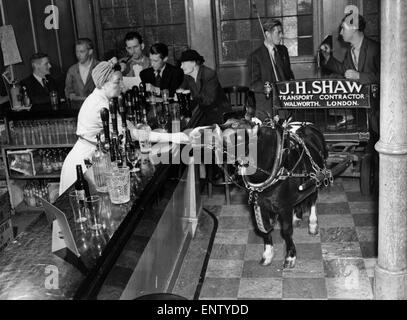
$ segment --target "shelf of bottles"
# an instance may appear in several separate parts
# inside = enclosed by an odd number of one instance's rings
[[[50,194],[49,190],[51,182],[44,180],[39,180],[37,181],[29,181],[24,185],[23,190],[23,206],[31,208],[39,208],[43,205],[41,205],[40,197],[50,202]]]
[[[39,148],[54,145],[59,145],[68,147],[72,147],[77,140],[76,133],[76,118],[69,118],[67,119],[37,120],[11,121],[9,125],[10,127],[10,146],[23,146],[27,148],[33,148],[31,147]]]
[[[12,151],[7,151],[7,154],[9,166],[9,175],[10,179],[18,180],[37,179],[59,179],[64,160],[69,152],[71,148],[57,148],[53,149],[39,149]]]

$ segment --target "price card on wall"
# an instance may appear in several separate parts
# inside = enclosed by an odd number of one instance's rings
[[[19,52],[15,35],[12,25],[0,26],[0,40],[2,52],[3,53],[4,65],[7,66],[15,64],[22,62],[22,60]]]

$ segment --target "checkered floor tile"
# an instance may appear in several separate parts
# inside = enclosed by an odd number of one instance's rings
[[[373,299],[372,280],[377,254],[377,202],[373,197],[362,196],[359,191],[359,180],[355,179],[339,178],[332,188],[320,191],[317,206],[319,229],[319,234],[315,236],[308,235],[307,225],[308,217],[304,217],[301,226],[295,229],[293,238],[297,249],[297,259],[295,269],[283,269],[285,245],[278,227],[273,232],[273,238],[275,255],[272,264],[266,267],[259,265],[263,249],[263,241],[253,224],[244,194],[239,190],[232,189],[232,205],[226,207],[223,193],[214,194],[211,199],[205,198],[206,208],[215,214],[219,223],[205,276],[199,292],[199,299],[323,299]],[[195,295],[204,258],[188,252],[173,292],[191,299]],[[202,241],[206,238],[201,235],[194,239],[192,243]],[[198,225],[197,235],[205,228]]]

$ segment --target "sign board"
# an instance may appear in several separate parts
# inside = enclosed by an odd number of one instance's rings
[[[11,25],[0,26],[0,39],[1,47],[3,55],[4,62],[4,66],[8,66],[22,62],[22,60],[18,48],[13,28]]]
[[[309,108],[313,109],[320,108],[370,108],[370,86],[361,84],[357,82],[348,80],[328,79],[316,79],[314,80],[300,80],[276,83],[281,107],[287,109],[304,109]]]
[[[45,211],[50,216],[55,215],[58,226],[62,234],[66,247],[71,251],[79,258],[80,254],[77,247],[70,227],[65,214],[60,210],[56,207],[44,199],[40,198]]]

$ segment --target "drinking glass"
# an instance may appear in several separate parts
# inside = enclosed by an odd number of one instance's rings
[[[113,204],[121,204],[126,203],[130,201],[130,172],[129,167],[125,166],[120,168],[114,168],[106,173],[107,185],[110,199]]]
[[[163,131],[167,132],[167,128],[166,130],[168,124],[168,120],[167,115],[164,109],[164,108],[158,113],[157,120],[159,126],[160,126]]]
[[[169,90],[167,89],[163,89],[162,91],[161,89],[162,99],[163,99],[163,103],[167,103],[169,98]]]
[[[127,159],[131,164],[132,166],[131,173],[139,172],[140,171],[139,164],[138,166],[140,159],[140,151],[139,149],[135,147],[131,147],[131,148],[126,149],[126,155]]]
[[[86,198],[85,201],[85,206],[88,216],[88,224],[91,230],[97,230],[102,229],[101,212],[101,200],[100,196],[94,195],[96,196],[91,196]]]
[[[150,138],[151,128],[148,126],[142,126],[139,131],[139,139],[140,149],[141,153],[149,153],[151,150],[151,143]]]
[[[79,229],[83,229],[84,227],[84,223],[88,220],[86,214],[84,201],[79,200],[77,196],[76,191],[71,191],[69,194],[69,198],[70,204],[74,214],[74,220],[76,224],[78,224]]]

